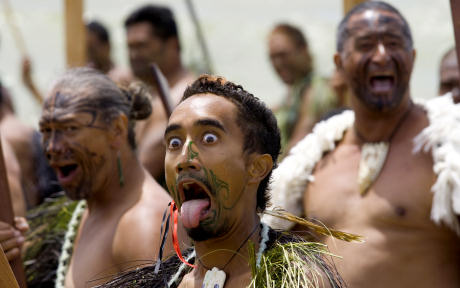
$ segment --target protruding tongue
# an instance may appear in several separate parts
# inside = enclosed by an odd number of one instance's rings
[[[377,78],[377,77],[371,80],[372,89],[376,92],[386,92],[390,91],[393,87],[393,79],[390,77],[381,77]]]
[[[201,216],[205,214],[205,210],[209,205],[209,199],[196,199],[194,200],[190,200],[182,203],[180,214],[181,220],[185,228],[189,228],[189,229],[197,227],[199,224]]]

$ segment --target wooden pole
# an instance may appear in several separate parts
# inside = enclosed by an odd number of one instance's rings
[[[0,139],[0,220],[14,226],[14,212],[13,212],[8,181],[2,146],[2,142]],[[11,267],[16,277],[17,282],[19,283],[20,287],[26,287],[25,276],[21,257],[18,258],[10,262]]]
[[[17,22],[15,18],[13,10],[11,7],[9,0],[3,0],[3,5],[5,17],[7,23],[10,29],[15,43],[17,48],[22,54],[22,56],[28,55],[26,47],[24,38],[17,24]]]
[[[66,53],[67,65],[70,69],[70,67],[84,66],[86,63],[86,36],[85,25],[83,21],[83,0],[65,0],[65,23]]]
[[[348,13],[353,7],[361,3],[366,2],[366,0],[343,0],[343,10],[344,14]]]
[[[197,16],[192,0],[186,0],[187,7],[190,15],[194,24],[197,37],[199,43],[203,54],[203,59],[205,63],[206,69],[206,73],[211,74],[213,74],[213,66],[211,58],[208,47],[205,40],[204,34]]]
[[[3,251],[0,246],[0,287],[9,288],[17,288],[19,287],[17,282],[13,273],[6,257]]]

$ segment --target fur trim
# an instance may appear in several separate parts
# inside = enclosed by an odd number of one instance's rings
[[[422,104],[428,112],[429,124],[414,140],[414,154],[423,149],[427,152],[431,150],[434,163],[433,169],[437,176],[437,180],[431,189],[434,194],[432,202],[431,219],[438,224],[444,223],[460,236],[460,224],[458,218],[460,212],[460,104],[454,105],[449,94],[442,97],[437,97]],[[303,194],[307,186],[308,181],[314,181],[312,174],[314,168],[325,152],[335,149],[335,145],[343,136],[345,131],[353,125],[354,119],[354,111],[345,111],[340,114],[317,124],[312,133],[308,135],[296,145],[273,173],[273,181],[271,185],[271,197],[274,208],[279,207],[299,217],[303,216]],[[263,221],[276,229],[291,229],[294,223],[264,214]]]
[[[454,105],[450,95],[435,98],[427,102],[426,107],[430,123],[414,140],[414,154],[423,149],[426,152],[431,151],[434,163],[433,169],[437,176],[436,181],[431,190],[434,194],[432,203],[431,218],[437,224],[445,224],[460,236],[460,226],[458,218],[460,214],[460,109],[460,105]]]
[[[335,149],[336,142],[342,139],[345,131],[353,125],[354,121],[354,115],[353,111],[347,110],[340,114],[318,123],[314,128],[312,133],[308,135],[295,146],[291,150],[288,155],[273,172],[273,181],[270,189],[272,202],[274,207],[279,207],[297,216],[301,217],[303,213],[303,194],[306,188],[308,181],[314,181],[312,172],[316,164],[322,157],[324,153]],[[289,230],[295,224],[269,215],[264,215],[263,221],[275,229]]]

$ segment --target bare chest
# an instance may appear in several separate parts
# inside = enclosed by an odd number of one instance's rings
[[[436,177],[432,171],[432,164],[431,155],[425,154],[413,155],[411,142],[390,146],[390,150],[383,168],[379,176],[374,182],[366,194],[361,195],[358,190],[358,173],[360,157],[360,152],[358,146],[342,145],[321,160],[315,169],[314,174],[315,181],[309,184],[304,196],[304,206],[307,216],[314,218],[331,227],[341,228],[365,226],[400,227],[415,227],[424,226],[429,220],[432,196],[430,189]]]
[[[106,225],[100,225],[95,223],[87,225],[81,226],[75,243],[70,265],[66,277],[66,287],[91,287],[105,282],[111,278],[105,278],[115,273],[119,272],[118,264],[113,258],[112,246],[114,231],[109,223],[105,223]]]

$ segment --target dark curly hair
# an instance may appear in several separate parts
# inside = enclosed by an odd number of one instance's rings
[[[237,119],[237,123],[244,135],[244,142],[243,151],[250,153],[256,152],[262,154],[270,154],[273,161],[273,170],[277,165],[277,161],[280,151],[280,133],[275,116],[271,110],[259,99],[252,94],[244,90],[242,86],[231,82],[221,77],[217,77],[208,75],[202,75],[186,89],[180,102],[196,94],[209,93],[224,97],[236,105],[238,110]],[[269,191],[268,186],[272,172],[270,172],[260,183],[257,192],[257,208],[260,212],[264,211],[269,200]]]

